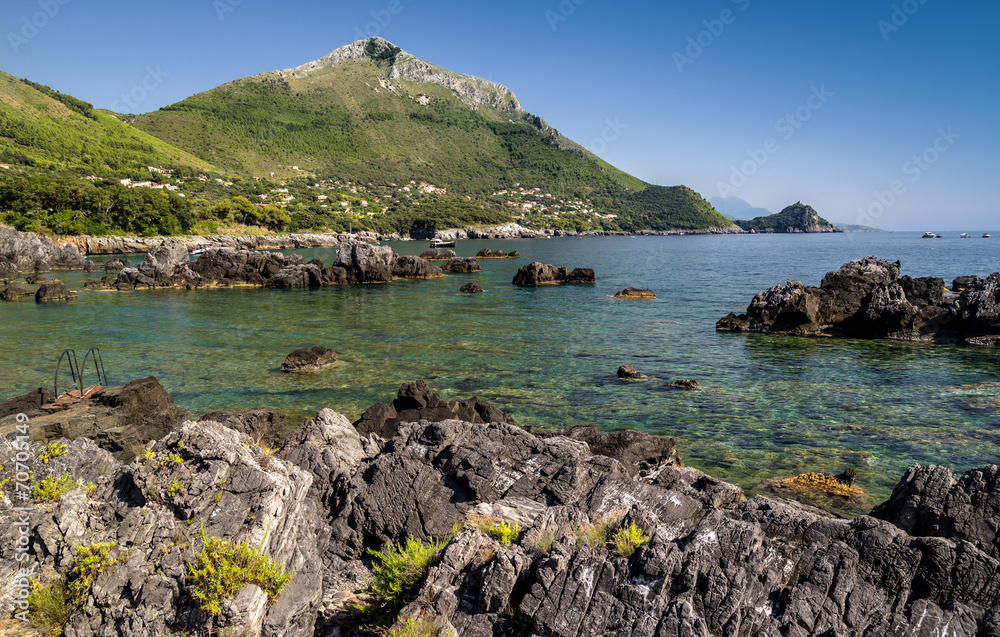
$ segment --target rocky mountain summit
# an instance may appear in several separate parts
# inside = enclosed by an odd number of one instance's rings
[[[26,530],[35,577],[45,586],[69,576],[69,591],[83,591],[65,624],[66,635],[155,635],[220,631],[250,635],[349,635],[377,619],[354,608],[371,596],[372,567],[387,568],[369,549],[406,560],[402,547],[426,546],[430,560],[399,588],[383,625],[430,635],[697,635],[1000,635],[1000,472],[995,465],[955,476],[942,467],[914,467],[904,476],[888,501],[854,520],[838,519],[806,505],[760,496],[747,500],[741,490],[681,464],[674,441],[635,432],[605,433],[590,427],[542,437],[506,421],[502,411],[475,407],[478,423],[451,418],[457,410],[422,383],[400,387],[394,432],[364,434],[343,416],[327,408],[267,448],[244,425],[275,420],[272,414],[223,414],[178,425],[129,462],[117,458],[88,438],[43,443],[0,438],[0,464],[14,468],[19,451],[30,456],[36,482],[64,476],[62,484],[14,506],[15,488],[2,488],[5,509],[28,505],[19,523],[0,525],[0,571],[9,583],[24,565],[16,561],[18,540]],[[220,594],[216,608],[204,604],[207,553],[242,544],[269,563],[283,584],[257,579]],[[35,405],[45,396],[37,392],[0,407],[0,413]],[[0,605],[9,612],[16,610],[16,588],[0,588]],[[87,570],[79,564],[100,549],[107,557]]]
[[[818,288],[791,281],[758,293],[743,315],[731,313],[717,322],[716,330],[739,332],[775,332],[802,335],[839,335],[856,337],[938,342],[957,342],[979,345],[994,345],[1000,343],[1000,272],[983,279],[975,276],[958,277],[953,283],[954,294],[947,292],[942,278],[900,276],[901,264],[870,256],[844,264],[838,272],[828,272]]]

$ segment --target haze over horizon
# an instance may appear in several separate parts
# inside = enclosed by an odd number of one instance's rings
[[[786,1],[727,0],[670,7],[645,1],[624,8],[590,0],[559,0],[478,5],[390,0],[327,4],[306,0],[274,5],[248,0],[180,0],[169,5],[111,3],[86,4],[69,0],[9,0],[0,11],[4,32],[0,69],[119,112],[145,113],[240,77],[302,65],[354,40],[376,35],[435,65],[505,84],[525,107],[611,163],[653,184],[688,184],[707,199],[730,195],[775,212],[800,199],[833,222],[866,224],[894,230],[995,230],[994,205],[985,186],[993,176],[1000,128],[991,106],[998,94],[1000,47],[992,33],[1000,5],[956,6],[930,0],[852,1],[815,7]]]

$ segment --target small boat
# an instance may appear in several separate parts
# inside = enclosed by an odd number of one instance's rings
[[[455,240],[435,239],[430,242],[430,248],[446,248],[455,247],[456,244]]]
[[[927,231],[929,232],[925,232],[922,238],[935,238],[936,236],[935,232],[931,232]]]
[[[992,236],[988,233],[983,233],[982,238],[989,238]]]
[[[208,246],[192,250],[190,254],[195,256],[200,255],[206,252],[211,249],[212,249],[213,245],[208,245]]]
[[[967,239],[967,238],[971,238],[969,234],[967,233],[961,233],[960,236],[960,238]]]

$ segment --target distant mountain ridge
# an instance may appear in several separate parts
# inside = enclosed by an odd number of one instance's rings
[[[739,197],[713,197],[708,200],[716,210],[731,220],[746,219],[771,215],[772,211],[759,207],[752,206],[750,203]]]
[[[842,231],[828,221],[822,218],[811,206],[804,204],[800,201],[783,209],[781,212],[748,220],[736,220],[736,224],[746,231],[750,232],[783,233],[833,233]]]

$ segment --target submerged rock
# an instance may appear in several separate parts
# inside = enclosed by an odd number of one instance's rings
[[[673,387],[684,390],[691,390],[700,388],[700,383],[698,380],[690,379],[678,379],[671,383]]]
[[[794,281],[757,293],[744,315],[730,313],[716,324],[717,330],[740,332],[776,332],[800,335],[841,335],[854,337],[978,344],[995,344],[1000,338],[1000,274],[995,273],[984,279],[965,277],[955,281],[955,288],[962,288],[959,295],[945,296],[944,279],[900,277],[900,262],[893,263],[871,256],[844,264],[839,271],[827,273],[818,289]]]
[[[337,355],[335,351],[322,346],[316,346],[309,348],[304,348],[296,350],[289,354],[282,364],[281,369],[286,372],[302,372],[317,371],[330,366],[337,362]]]
[[[31,285],[37,285],[42,283],[46,281],[46,276],[39,274],[29,274],[24,277],[25,279],[25,283]]]
[[[475,283],[468,283],[459,288],[459,291],[465,293],[480,293],[484,292],[484,288]]]

